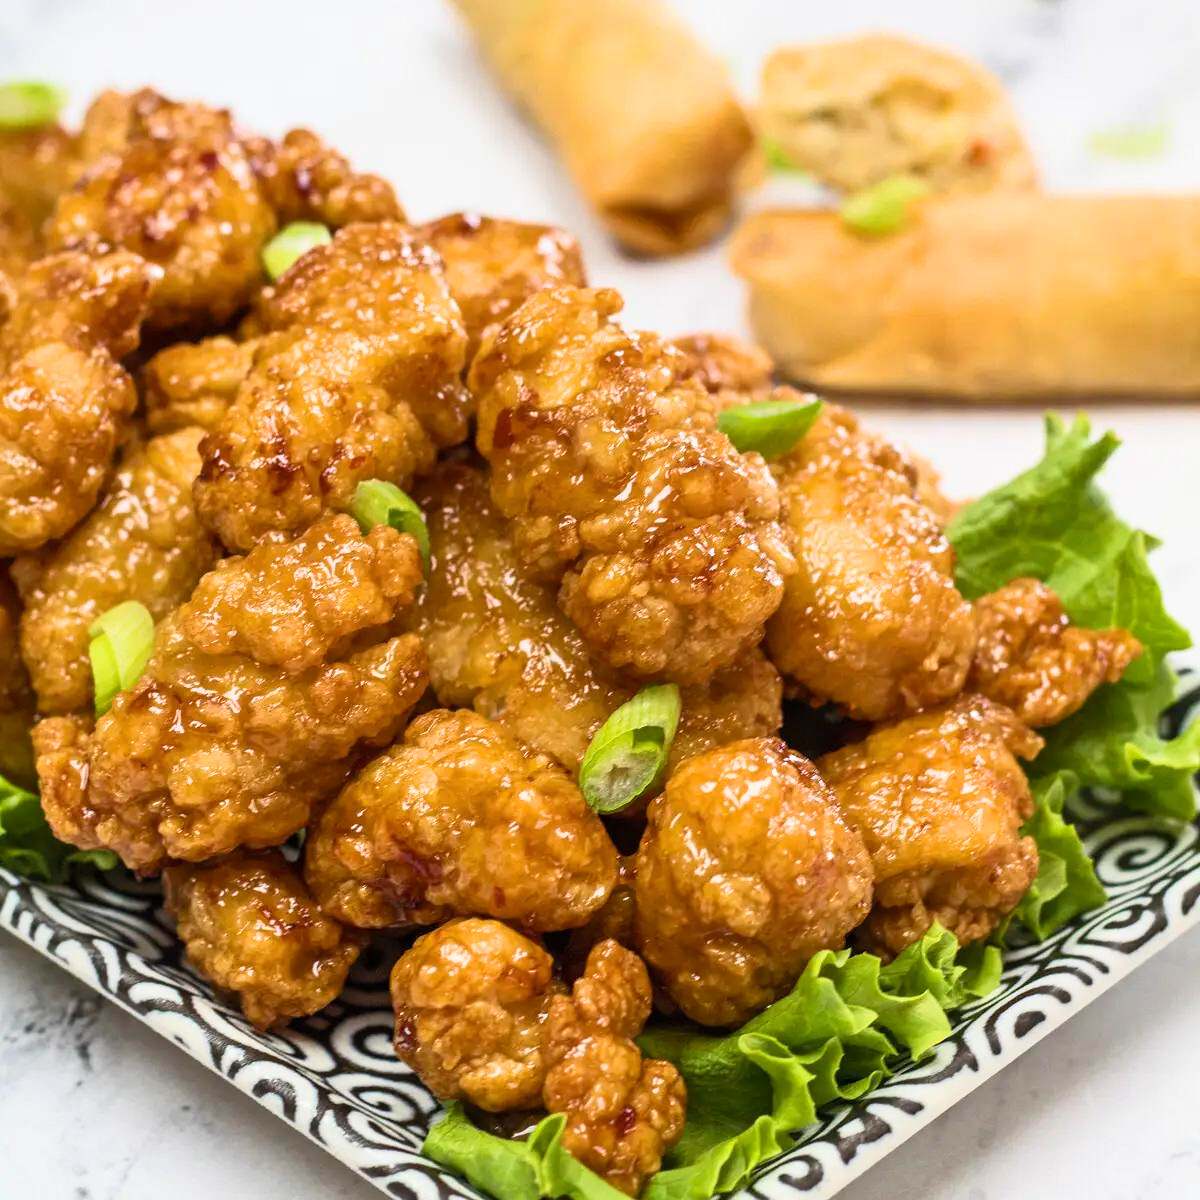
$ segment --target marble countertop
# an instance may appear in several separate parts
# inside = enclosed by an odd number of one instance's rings
[[[171,93],[227,103],[248,126],[276,133],[294,122],[312,124],[360,164],[390,176],[414,219],[469,207],[565,224],[582,236],[592,278],[623,290],[631,322],[670,331],[743,328],[741,290],[723,267],[721,246],[666,264],[631,263],[612,250],[550,156],[492,89],[445,5],[436,0],[347,0],[335,7],[306,0],[207,0],[202,6],[177,0],[5,0],[0,10],[0,78],[45,76],[68,85],[79,106],[97,88],[152,83]],[[196,1063],[14,941],[0,938],[0,1196],[70,1200],[205,1200],[215,1194],[257,1200],[365,1200],[379,1194]],[[1195,1196],[1200,1178],[1200,1132],[1192,1099],[1200,1069],[1200,1016],[1194,994],[1200,971],[1200,932],[1177,942],[846,1190],[848,1200],[1059,1200],[1064,1194],[1111,1200]],[[998,0],[970,6],[951,0],[856,0],[828,7],[777,0],[678,0],[701,32],[727,56],[748,91],[763,55],[777,44],[884,27],[911,32],[982,57],[1009,83],[1051,187],[1132,190],[1200,188],[1200,7],[1187,0]],[[1119,406],[1094,414],[1127,440],[1106,480],[1123,513],[1165,539],[1156,564],[1179,618],[1200,629],[1200,554],[1195,535],[1200,408]],[[1032,461],[1040,443],[1040,416],[1024,409],[874,408],[870,420],[917,447],[941,467],[951,493],[975,494]],[[1088,152],[1088,134],[1112,126],[1162,124],[1170,130],[1166,152],[1142,162],[1099,160]]]

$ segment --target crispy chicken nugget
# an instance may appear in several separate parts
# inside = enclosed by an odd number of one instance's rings
[[[614,709],[632,697],[637,686],[592,660],[580,634],[558,606],[553,588],[522,574],[511,537],[511,527],[492,502],[485,473],[470,465],[443,463],[414,492],[429,526],[432,555],[430,578],[413,611],[414,625],[429,652],[432,687],[444,705],[470,707],[503,725],[520,740],[576,773],[592,736]],[[681,722],[667,769],[693,754],[731,740],[777,733],[781,723],[782,686],[777,672],[759,651],[753,649],[704,684],[683,688]]]
[[[572,780],[559,765],[525,747],[500,726],[468,710],[435,710],[413,721],[400,742],[363,769],[318,817],[306,845],[306,880],[326,911],[345,923],[365,928],[435,923],[452,915],[488,915],[537,931],[561,930],[581,925],[605,902],[617,878],[617,854],[599,818],[588,808]]]
[[[240,387],[252,368],[258,339],[240,342],[222,334],[196,343],[180,342],[167,347],[153,356],[142,369],[139,380],[146,426],[151,433],[167,433],[184,427],[198,427],[206,431],[214,430],[235,398]]]
[[[1036,729],[1053,725],[1077,711],[1101,684],[1118,682],[1128,665],[1142,654],[1141,642],[1123,629],[1093,630],[1071,624],[1056,593],[1037,579],[1019,579],[974,602],[978,638],[967,687],[1009,708],[1026,724]]]
[[[716,428],[712,400],[696,380],[678,380],[684,358],[653,335],[630,335],[610,319],[622,303],[615,292],[562,287],[537,292],[485,339],[469,375],[479,403],[478,447],[492,465],[491,491],[497,506],[513,523],[514,545],[523,570],[561,586],[560,601],[594,655],[611,667],[641,677],[701,684],[757,644],[795,564],[780,525],[778,491],[761,457],[739,454]]]
[[[838,947],[870,910],[872,871],[861,837],[841,817],[832,794],[811,763],[776,738],[739,741],[688,760],[672,775],[662,796],[651,803],[636,865],[637,946],[672,998],[690,1019],[711,1026],[736,1026],[787,992],[817,949]]]
[[[21,622],[21,650],[31,672],[41,715],[66,713],[90,707],[92,696],[88,627],[105,611],[126,600],[140,601],[158,621],[189,597],[196,583],[217,562],[216,544],[195,518],[190,491],[200,463],[198,448],[201,430],[186,429],[131,447],[98,507],[64,541],[15,563],[12,571],[26,607]]]
[[[155,293],[148,323],[154,328],[220,327],[248,303],[263,279],[261,249],[282,223],[303,217],[335,224],[403,216],[388,186],[373,176],[355,176],[343,159],[306,131],[293,131],[278,147],[264,139],[247,137],[237,130],[228,111],[173,101],[147,88],[132,94],[104,93],[90,107],[78,140],[79,156],[86,169],[74,186],[60,197],[46,228],[50,248],[130,249],[164,269],[163,285]]]
[[[35,779],[30,731],[34,721],[35,697],[19,648],[20,603],[15,590],[10,583],[5,565],[0,562],[0,777],[20,786],[29,786]]]
[[[240,852],[205,864],[174,864],[164,871],[165,903],[193,966],[219,989],[237,994],[246,1017],[260,1029],[280,1027],[292,1019],[313,1014],[338,997],[366,939],[358,932],[347,930],[322,913],[307,891],[299,874],[277,850],[257,853]]]
[[[453,920],[420,937],[394,964],[389,985],[395,1014],[395,1048],[397,1054],[439,1098],[464,1100],[492,1113],[539,1106],[546,1069],[543,1051],[545,1026],[552,997],[563,990],[554,977],[552,958],[539,944],[499,921],[475,918]]]
[[[467,394],[461,380],[467,337],[435,252],[399,224],[379,223],[348,226],[331,243],[308,252],[261,298],[256,312],[263,332],[249,372],[232,403],[202,444],[203,467],[194,492],[201,520],[232,550],[246,550],[267,533],[297,533],[328,510],[347,510],[359,482],[378,477],[403,486],[433,466],[437,451],[467,436]]]
[[[507,318],[534,291],[561,285],[586,286],[586,280],[580,248],[576,240],[562,229],[457,212],[417,228],[416,235],[431,244],[443,258],[448,285],[460,308],[469,338],[467,364],[473,360],[483,334]]]
[[[855,718],[878,720],[938,704],[959,693],[966,678],[976,637],[970,608],[953,583],[953,552],[935,515],[916,498],[916,474],[897,450],[861,431],[853,415],[828,404],[797,448],[775,465],[799,568],[786,582],[782,604],[768,626],[767,649],[777,667],[814,703],[834,702]]]
[[[426,686],[425,656],[415,636],[387,636],[400,610],[410,603],[423,571],[414,539],[382,526],[363,536],[351,517],[331,515],[291,542],[264,541],[245,557],[226,559],[200,581],[192,597],[157,627],[153,655],[139,683],[119,695],[90,736],[70,718],[50,718],[34,730],[44,810],[57,836],[85,848],[107,846],[138,872],[155,873],[168,856],[195,862],[244,846],[254,849],[277,845],[307,824],[313,805],[337,791],[361,750],[390,743]]]
[[[158,271],[136,255],[120,252],[96,258],[73,252],[42,258],[23,275],[0,330],[0,557],[31,551],[67,533],[92,507],[109,473],[112,459],[137,400],[132,381],[117,360],[134,350]]]
[[[874,909],[856,939],[865,947],[890,958],[921,937],[934,921],[955,933],[961,944],[987,937],[1024,894],[1037,874],[1038,854],[1032,838],[1019,836],[1020,825],[1033,809],[1027,778],[1015,757],[1032,758],[1043,744],[1011,711],[980,696],[964,695],[949,705],[877,728],[863,741],[821,757],[817,765],[834,792],[842,814],[867,845],[876,880]]]
[[[669,1062],[644,1058],[635,1042],[651,1012],[651,987],[646,968],[636,954],[609,939],[591,949],[583,976],[575,982],[571,994],[552,997],[546,1027],[546,1078],[542,1096],[548,1112],[567,1114],[562,1143],[571,1154],[622,1192],[637,1197],[646,1181],[660,1169],[663,1156],[680,1138],[685,1121],[686,1089],[678,1070]]]

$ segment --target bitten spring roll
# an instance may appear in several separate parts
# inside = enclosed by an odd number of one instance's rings
[[[616,239],[633,252],[652,255],[676,254],[710,241],[727,222],[731,210],[735,172],[752,145],[753,135],[722,63],[699,44],[684,25],[658,0],[454,0],[502,82],[529,112],[565,159],[577,184]]]
[[[864,237],[849,230],[835,212],[771,211],[754,215],[737,231],[732,248],[733,269],[749,284],[750,316],[756,335],[787,375],[820,389],[957,396],[966,399],[1035,399],[1048,396],[1146,395],[1192,397],[1200,394],[1200,196],[1057,196],[1013,192],[933,198],[920,206],[904,229],[886,237]]]

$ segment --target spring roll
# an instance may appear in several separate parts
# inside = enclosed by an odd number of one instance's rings
[[[916,174],[936,190],[989,190],[995,188],[1027,188],[1036,185],[1036,167],[1000,81],[979,64],[913,40],[885,35],[869,35],[846,40],[781,49],[770,56],[763,69],[759,113],[761,133],[789,162],[832,188],[848,191],[862,189],[892,174]]]
[[[630,251],[651,255],[674,255],[708,242],[725,226],[731,211],[735,172],[752,145],[753,135],[724,68],[658,0],[455,0],[502,82],[532,116],[564,158],[576,182],[614,236]]]
[[[972,399],[1033,399],[1058,396],[1200,396],[1200,196],[1049,196],[1033,192],[949,196],[926,201],[900,232],[872,239],[849,231],[835,212],[769,211],[754,215],[737,230],[732,249],[733,269],[748,282],[750,315],[756,335],[787,375],[815,388],[846,391],[944,395]]]

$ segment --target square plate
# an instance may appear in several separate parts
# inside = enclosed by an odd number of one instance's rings
[[[439,1105],[393,1053],[387,976],[394,954],[378,946],[363,957],[338,1003],[280,1033],[261,1033],[223,1001],[184,963],[173,931],[160,910],[157,885],[139,884],[122,874],[81,876],[74,886],[44,887],[0,870],[0,924],[267,1107],[387,1194],[407,1200],[479,1199],[473,1188],[422,1157],[419,1149]],[[1135,817],[1112,820],[1096,805],[1079,820],[1110,900],[1041,943],[1007,951],[1002,984],[991,996],[960,1011],[951,1037],[923,1062],[908,1064],[857,1104],[830,1106],[821,1121],[799,1135],[793,1149],[761,1168],[745,1193],[759,1197],[829,1197],[1200,920],[1200,828]],[[1200,685],[1192,675],[1185,695],[1167,715],[1173,733],[1200,704]]]

